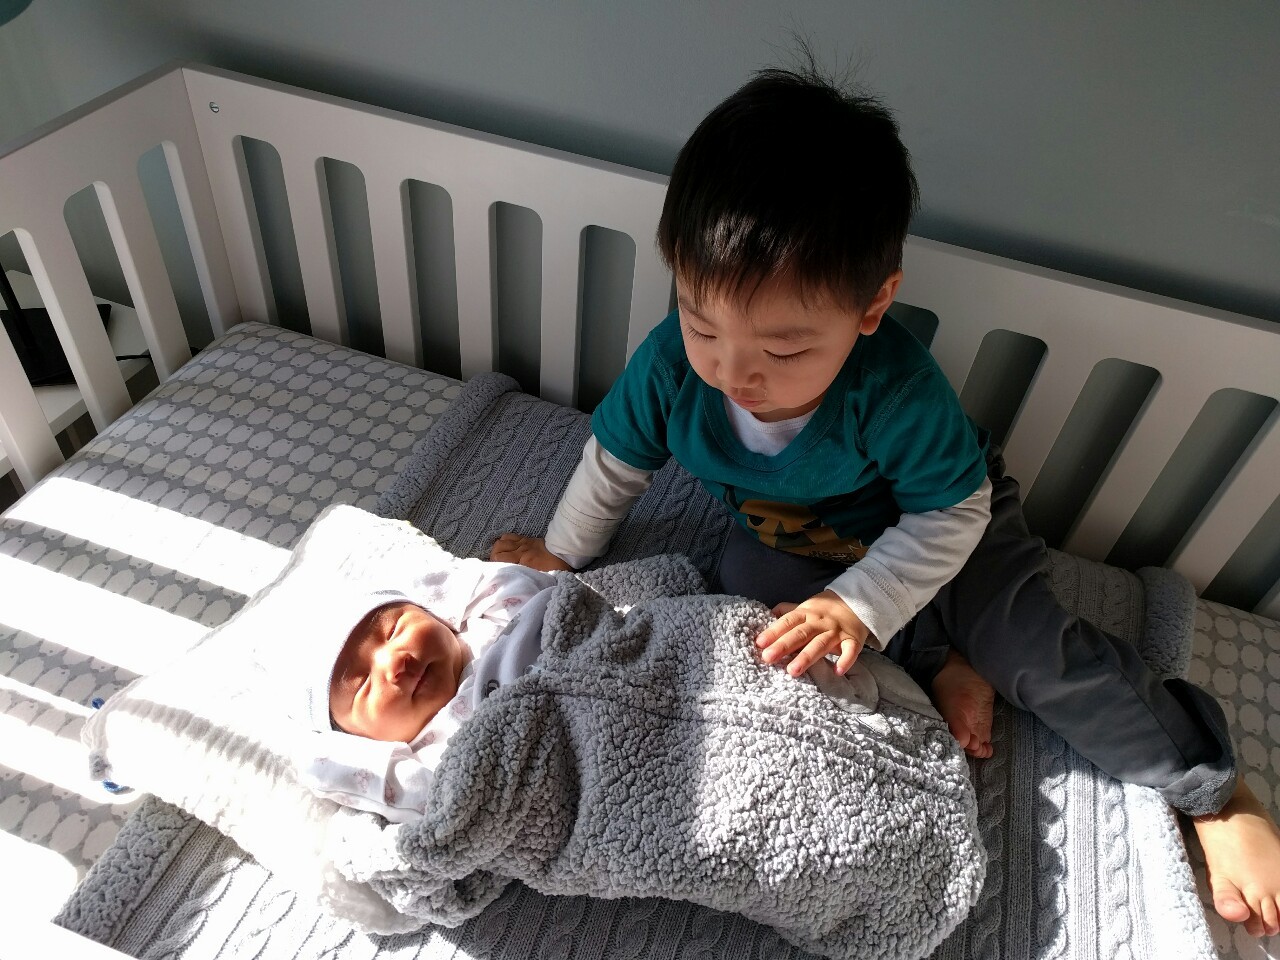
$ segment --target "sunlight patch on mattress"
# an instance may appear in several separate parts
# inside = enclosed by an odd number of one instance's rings
[[[0,863],[4,863],[6,871],[14,881],[5,885],[6,941],[12,932],[11,918],[20,916],[29,921],[39,919],[52,919],[77,883],[76,870],[65,858],[41,845],[29,842],[0,830]]]
[[[9,518],[44,526],[181,572],[232,591],[248,595],[266,585],[280,573],[288,559],[290,551],[196,518],[75,480],[57,477],[45,481],[8,512]]]
[[[186,650],[208,630],[204,625],[13,558],[0,556],[0,581],[6,585],[3,624],[138,674],[151,673],[159,664]]]
[[[139,794],[135,792],[114,794],[104,789],[101,782],[89,778],[89,761],[84,747],[78,739],[79,724],[75,725],[76,736],[70,739],[58,733],[25,723],[22,718],[0,714],[0,769],[7,768],[22,775],[101,805],[124,805],[138,802]],[[0,831],[13,829],[12,822],[25,823],[29,810],[14,811],[8,808],[24,799],[20,793],[0,801]],[[40,842],[49,843],[52,838],[44,837]]]

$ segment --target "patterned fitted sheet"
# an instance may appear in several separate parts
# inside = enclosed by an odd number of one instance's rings
[[[329,503],[351,503],[371,510],[426,430],[457,394],[459,382],[264,324],[243,324],[212,344],[0,518],[0,832],[64,857],[78,880],[107,847],[140,797],[114,794],[87,780],[88,765],[78,735],[94,698],[107,697],[164,654],[164,644],[184,644],[237,611],[250,590],[270,580],[313,517]],[[94,646],[106,620],[113,622],[104,650]],[[130,620],[147,638],[128,643]],[[72,623],[58,610],[65,599]]]
[[[268,581],[311,519],[328,503],[344,502],[372,509],[421,436],[458,393],[458,382],[267,325],[245,324],[218,340],[83,450],[0,521],[0,830],[19,842],[53,852],[70,866],[64,896],[108,846],[140,797],[112,794],[86,779],[87,764],[77,738],[92,699],[109,696],[163,652],[163,643],[184,643],[230,616],[254,587]],[[1219,696],[1234,731],[1242,775],[1275,815],[1280,815],[1280,623],[1217,604],[1199,601],[1190,678]],[[12,574],[27,567],[42,574],[36,585],[79,583],[113,601],[109,613],[168,626],[167,635],[139,652],[119,642],[97,651],[97,635],[75,643],[64,626],[46,630],[32,613],[11,614],[23,588]],[[1209,913],[1211,930],[1223,958],[1280,957],[1280,937],[1261,944]]]

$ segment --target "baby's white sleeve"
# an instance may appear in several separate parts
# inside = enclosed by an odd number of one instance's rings
[[[548,550],[577,569],[604,553],[614,532],[636,499],[646,491],[652,482],[652,473],[627,464],[607,452],[593,436],[588,439],[580,462],[571,478],[551,520],[544,541]]]
[[[557,581],[552,575],[515,564],[489,562],[474,595],[468,604],[457,635],[471,650],[473,657],[479,658],[502,632],[528,600]]]
[[[294,757],[294,766],[301,784],[316,795],[343,805],[377,814],[394,823],[412,822],[425,812],[433,773],[432,768],[422,762],[405,743],[377,741],[335,731],[330,733],[314,732],[300,741]]]

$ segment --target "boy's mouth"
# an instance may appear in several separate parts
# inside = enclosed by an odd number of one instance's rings
[[[764,402],[762,398],[749,398],[730,395],[730,400],[737,405],[745,409],[753,409],[759,406]]]

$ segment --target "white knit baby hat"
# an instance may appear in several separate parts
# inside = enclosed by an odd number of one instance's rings
[[[477,559],[460,559],[442,548],[434,539],[405,522],[380,518],[352,506],[334,505],[325,509],[294,549],[291,561],[276,582],[262,591],[243,612],[241,627],[257,635],[256,655],[267,676],[272,696],[288,716],[314,730],[330,732],[329,687],[335,662],[351,632],[369,612],[382,605],[407,601],[422,607],[455,631],[460,630],[485,565]]]
[[[289,643],[293,664],[282,666],[282,682],[286,676],[297,676],[302,686],[286,700],[289,715],[316,731],[331,731],[329,700],[331,679],[337,658],[350,635],[364,617],[379,607],[410,600],[404,593],[393,589],[368,590],[356,588],[349,584],[336,583],[299,621]]]

